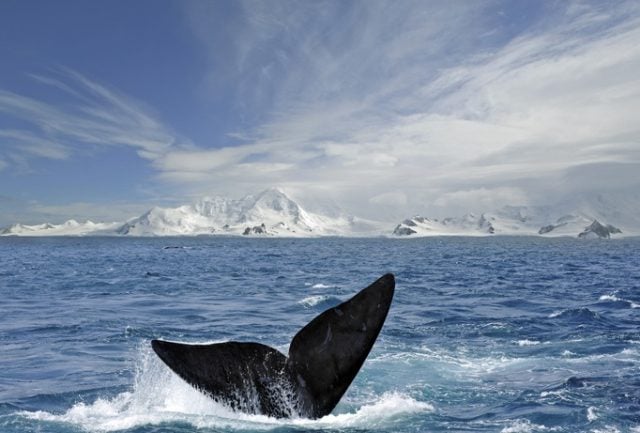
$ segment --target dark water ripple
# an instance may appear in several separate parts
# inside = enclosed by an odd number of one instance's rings
[[[372,239],[305,239],[174,238],[170,239],[96,238],[0,238],[0,432],[46,431],[51,432],[112,431],[144,432],[239,431],[383,431],[406,432],[468,431],[489,432],[640,432],[640,239],[604,242],[569,239],[495,238]],[[187,341],[253,340],[286,350],[292,335],[313,317],[388,271],[396,273],[398,283],[394,305],[379,340],[365,366],[332,417],[317,421],[277,421],[231,413],[201,397],[174,377],[148,351],[149,340],[157,337]]]

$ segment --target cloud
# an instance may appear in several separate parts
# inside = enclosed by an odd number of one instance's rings
[[[331,198],[353,213],[392,218],[462,208],[479,211],[505,204],[545,203],[575,194],[640,183],[636,174],[640,169],[640,78],[640,8],[635,2],[599,3],[566,2],[526,4],[526,12],[508,2],[330,2],[286,2],[186,3],[188,20],[209,70],[200,85],[204,97],[228,97],[228,109],[246,120],[228,132],[238,143],[222,147],[213,142],[194,143],[172,130],[146,105],[71,70],[61,70],[54,76],[31,76],[38,82],[67,95],[63,105],[0,90],[0,111],[30,125],[30,129],[0,128],[0,159],[10,163],[15,157],[59,159],[96,148],[120,146],[133,149],[156,170],[158,181],[172,191],[189,196],[220,193],[236,196],[276,184],[303,195]],[[594,174],[608,177],[606,182],[587,181]],[[520,13],[533,18],[526,22],[516,20]]]
[[[69,155],[71,149],[57,142],[45,139],[28,131],[6,129],[0,131],[0,138],[8,148],[18,149],[23,153],[33,157],[39,157],[51,159],[66,159]]]
[[[61,92],[56,101],[48,102],[0,89],[0,110],[7,118],[17,120],[24,128],[0,128],[0,139],[3,145],[0,155],[10,159],[27,161],[31,158],[66,159],[77,153],[91,151],[87,145],[94,148],[123,146],[135,149],[141,158],[155,160],[171,149],[189,145],[188,141],[179,138],[149,113],[150,109],[121,93],[99,84],[72,70],[60,69],[55,77],[32,76],[37,82],[53,87]]]
[[[328,190],[353,207],[372,211],[382,191],[392,188],[408,197],[402,212],[425,211],[464,201],[476,207],[521,204],[561,199],[563,195],[591,191],[596,186],[567,180],[594,167],[607,167],[608,186],[629,182],[610,167],[623,163],[631,170],[640,168],[638,137],[640,133],[640,83],[635,72],[640,69],[640,10],[632,1],[603,5],[573,2],[542,6],[542,20],[529,22],[514,32],[506,27],[514,11],[507,11],[502,22],[497,16],[505,4],[440,4],[408,3],[392,8],[383,3],[329,4],[293,7],[285,13],[277,8],[262,8],[251,2],[239,47],[238,73],[261,89],[250,97],[258,106],[271,108],[274,113],[249,135],[250,143],[218,150],[206,155],[210,171],[196,181],[213,188],[231,189],[242,179],[242,185],[276,181],[320,194]],[[265,167],[278,167],[268,172],[238,163],[259,151]],[[261,81],[253,75],[257,66],[269,66],[269,81]],[[188,172],[191,166],[185,158],[185,164],[172,164],[173,173]],[[208,18],[205,14],[198,16],[201,39],[208,37],[202,29]]]
[[[385,205],[403,207],[407,204],[407,196],[401,191],[394,191],[380,194],[373,197],[369,199],[370,203],[378,205]]]
[[[134,203],[126,202],[97,203],[93,202],[79,202],[61,203],[53,205],[29,200],[22,200],[11,196],[0,195],[0,207],[3,211],[0,215],[0,227],[8,226],[17,222],[28,224],[39,224],[44,222],[61,223],[72,218],[83,221],[90,220],[97,222],[119,222],[140,215],[155,204],[148,202],[138,202]]]
[[[71,217],[81,215],[83,219],[87,219],[97,222],[118,222],[135,217],[139,216],[154,205],[150,203],[134,203],[118,202],[106,204],[102,204],[90,202],[74,202],[65,204],[49,205],[50,204],[34,203],[30,203],[28,207],[30,214],[34,214],[39,216],[37,220],[41,222],[46,221],[56,223],[64,222]]]
[[[433,203],[435,210],[439,211],[440,216],[450,215],[450,211],[456,214],[462,214],[471,211],[479,211],[497,209],[507,203],[522,203],[526,198],[521,190],[517,188],[500,187],[494,188],[481,188],[465,190],[459,190],[442,194]]]

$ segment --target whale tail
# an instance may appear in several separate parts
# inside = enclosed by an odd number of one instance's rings
[[[395,280],[392,274],[386,274],[348,300],[323,312],[306,325],[294,336],[289,349],[288,357],[271,347],[257,343],[230,342],[205,345],[194,345],[156,340],[152,340],[152,347],[163,362],[188,383],[219,401],[243,412],[263,414],[279,418],[296,416],[318,418],[329,414],[349,387],[368,355],[383,325],[390,307],[395,287]]]

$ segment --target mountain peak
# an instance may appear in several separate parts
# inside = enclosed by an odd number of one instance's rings
[[[261,204],[269,206],[279,207],[283,205],[294,206],[299,207],[299,205],[281,189],[276,187],[271,187],[262,191],[256,195],[250,195],[244,198],[248,201],[252,203],[253,207],[254,205]]]
[[[176,208],[156,208],[126,223],[117,231],[121,234],[140,235],[182,235],[205,234],[237,234],[302,236],[329,234],[340,234],[348,232],[351,227],[350,222],[315,214],[306,211],[280,188],[272,187],[262,191],[256,195],[249,195],[237,200],[217,196],[204,198],[189,205],[180,206]]]
[[[264,190],[257,195],[276,195],[288,197],[288,196],[281,187],[273,186]]]
[[[245,198],[242,215],[244,222],[262,223],[268,221],[277,224],[283,222],[287,224],[299,225],[303,229],[310,231],[314,229],[316,224],[307,212],[302,209],[302,207],[279,188],[270,188],[263,191],[254,197],[250,196]]]
[[[254,199],[254,206],[260,204],[271,206],[275,209],[280,208],[284,205],[294,207],[300,208],[300,206],[285,193],[285,192],[278,188],[269,188],[259,193]]]

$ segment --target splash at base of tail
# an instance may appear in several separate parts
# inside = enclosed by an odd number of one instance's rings
[[[327,310],[316,317],[294,336],[287,356],[275,349],[262,344],[250,342],[232,342],[204,345],[193,345],[157,340],[152,341],[153,349],[163,362],[188,383],[211,396],[215,400],[247,413],[262,414],[278,418],[291,417],[319,418],[329,414],[335,407],[352,382],[368,355],[386,319],[394,295],[395,281],[393,274],[386,274],[345,302]]]

